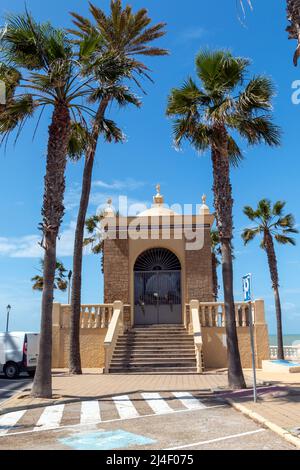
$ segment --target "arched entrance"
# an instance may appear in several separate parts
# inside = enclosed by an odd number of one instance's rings
[[[134,313],[135,319],[135,325],[166,324],[178,324],[182,323],[181,286],[181,265],[179,260],[175,254],[168,250],[163,248],[154,248],[146,251],[141,254],[136,261],[134,268],[134,299],[135,309]]]

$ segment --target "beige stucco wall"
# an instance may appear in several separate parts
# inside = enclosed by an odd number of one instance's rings
[[[55,303],[53,308],[52,361],[52,368],[67,368],[69,359],[69,343],[70,331],[68,321],[70,311],[69,307]],[[80,337],[81,359],[83,368],[104,368],[104,342],[107,332],[107,328],[80,328]]]
[[[203,349],[205,368],[227,368],[227,352],[225,328],[207,327],[202,327]],[[256,360],[256,367],[261,368],[263,360],[269,359],[269,341],[267,325],[256,325],[254,328],[254,337]],[[243,368],[250,368],[252,364],[250,338],[249,328],[245,327],[237,328],[240,354]]]

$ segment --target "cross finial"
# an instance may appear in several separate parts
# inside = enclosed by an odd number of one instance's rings
[[[159,184],[156,185],[156,189],[157,193],[155,197],[154,195],[153,201],[154,199],[154,204],[160,204],[160,205],[164,203],[164,199],[162,195],[160,193],[161,189],[161,185]]]

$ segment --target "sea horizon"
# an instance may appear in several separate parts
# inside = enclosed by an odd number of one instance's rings
[[[284,346],[291,346],[295,344],[296,343],[300,344],[300,334],[289,334],[283,336],[283,340]],[[269,338],[270,346],[274,346],[277,345],[277,335],[269,335]]]

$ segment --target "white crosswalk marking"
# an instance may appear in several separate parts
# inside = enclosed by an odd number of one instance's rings
[[[154,412],[156,414],[163,414],[170,413],[174,411],[168,404],[160,395],[159,393],[141,393],[142,397],[143,397]]]
[[[95,422],[101,422],[101,418],[100,411],[99,402],[97,401],[86,401],[81,403],[81,407],[80,424],[87,424]]]
[[[131,401],[127,395],[123,395],[125,396],[112,397],[118,412],[121,419],[126,419],[135,418],[140,416],[138,412]]]
[[[199,409],[203,409],[207,407],[199,400],[193,397],[190,393],[186,392],[172,392],[173,395],[180,400],[183,405],[190,410]]]
[[[19,411],[13,412],[0,416],[0,436],[5,434],[13,427],[14,427],[26,412],[28,410],[21,410]]]
[[[45,409],[39,419],[36,426],[33,430],[38,431],[56,428],[60,426],[60,423],[62,418],[65,405],[56,405],[54,406],[50,406],[46,408]]]
[[[72,425],[69,424],[70,416],[74,417],[74,409],[67,404],[49,406],[44,408],[37,422],[34,416],[30,419],[31,410],[22,410],[5,414],[0,416],[0,437],[15,431],[16,434],[55,429],[59,428],[63,425],[67,427]],[[73,426],[78,426],[138,418],[142,418],[144,415],[139,413],[136,407],[134,398],[127,395],[111,397],[111,405],[106,409],[104,422],[101,410],[101,401],[96,400],[84,401],[80,403],[80,411],[78,408],[78,424]],[[149,392],[141,393],[142,398],[152,410],[147,416],[151,416],[175,413],[187,412],[191,410],[198,410],[208,408],[201,401],[188,392],[170,392],[176,399],[180,401],[184,408],[174,409],[169,406],[168,401],[163,398],[160,393]],[[19,420],[26,414],[26,429],[21,428],[18,424]],[[116,409],[119,416],[118,419],[115,414]],[[64,423],[61,422],[64,415]]]

